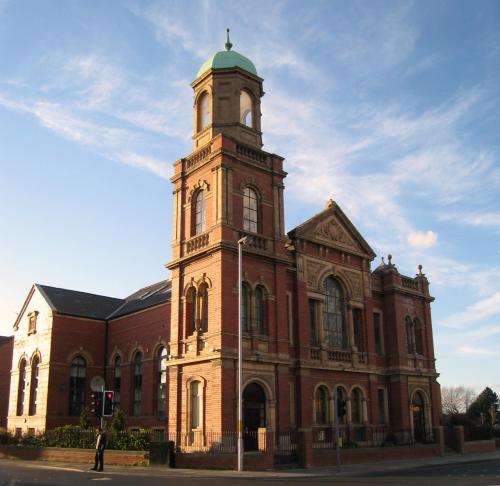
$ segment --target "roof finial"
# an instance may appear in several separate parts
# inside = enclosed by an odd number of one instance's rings
[[[229,34],[230,30],[231,29],[227,28],[227,39],[225,45],[226,50],[229,51],[230,51],[232,47],[232,42],[231,44]]]

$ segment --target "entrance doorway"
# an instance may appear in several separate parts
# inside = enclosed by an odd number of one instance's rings
[[[244,450],[247,451],[258,450],[258,439],[257,434],[258,428],[266,426],[266,400],[265,393],[262,387],[256,383],[251,383],[244,388],[243,395],[243,418],[244,432],[243,436],[244,442]]]
[[[422,396],[420,392],[416,392],[413,397],[412,404],[413,418],[414,438],[416,442],[425,442],[425,412],[424,401]]]

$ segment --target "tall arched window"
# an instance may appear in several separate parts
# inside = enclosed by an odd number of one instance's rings
[[[405,319],[406,336],[407,342],[407,350],[408,354],[411,354],[415,352],[415,340],[414,325],[412,320],[408,315]]]
[[[257,332],[264,335],[266,331],[265,312],[264,291],[262,287],[258,286],[255,290],[254,294],[255,306],[255,323]]]
[[[157,414],[164,415],[166,411],[166,404],[167,382],[167,358],[168,354],[166,348],[162,346],[159,348],[157,356]]]
[[[347,394],[346,390],[342,387],[339,386],[337,389],[337,402],[336,406],[338,410],[339,404],[340,403],[344,402],[344,407],[347,407]],[[343,415],[343,416],[338,418],[339,420],[339,424],[346,424],[347,422],[347,414]]]
[[[242,330],[245,331],[249,331],[250,323],[250,308],[249,303],[250,293],[248,285],[246,283],[242,283],[241,300],[241,308]]]
[[[191,384],[191,418],[190,423],[192,429],[196,429],[202,427],[202,387],[200,381],[193,381]]]
[[[32,361],[31,370],[30,396],[29,415],[36,415],[37,409],[38,381],[39,383],[39,367],[40,361],[38,356],[35,356]]]
[[[134,363],[134,378],[133,387],[134,391],[133,402],[133,416],[140,416],[141,412],[142,388],[142,354],[139,352],[137,352],[134,358],[133,365]]]
[[[201,318],[201,329],[204,333],[208,331],[208,287],[206,284],[202,284],[198,290],[199,296],[201,300],[200,304]]]
[[[258,232],[258,201],[256,192],[250,187],[246,187],[244,190],[243,203],[243,227],[245,231],[256,233]]]
[[[119,408],[120,404],[121,384],[121,358],[118,354],[114,360],[114,406]]]
[[[345,319],[344,314],[344,302],[342,289],[338,281],[331,277],[329,277],[325,280],[324,287],[323,324],[324,338],[329,346],[345,348],[347,345],[347,336]]]
[[[210,123],[210,98],[208,93],[204,92],[201,96],[198,103],[198,131],[202,130],[208,127]]]
[[[186,324],[187,334],[192,334],[196,330],[197,310],[197,292],[195,287],[189,287],[186,297]]]
[[[361,424],[363,419],[362,412],[362,396],[360,391],[357,387],[351,391],[351,419],[354,424]]]
[[[23,415],[24,411],[25,388],[26,384],[26,361],[23,357],[19,365],[19,378],[18,385],[17,408],[17,416]]]
[[[85,402],[86,367],[86,361],[82,356],[77,356],[72,360],[70,374],[70,390],[69,416],[76,416],[80,415],[84,408]]]
[[[241,91],[240,96],[240,122],[244,125],[249,127],[253,127],[253,120],[252,99],[249,94],[245,91]]]
[[[415,349],[417,354],[422,355],[423,355],[423,330],[420,321],[416,318],[413,323],[415,338]]]
[[[315,418],[316,424],[321,425],[329,423],[328,397],[328,391],[325,386],[321,386],[317,388],[315,395]]]
[[[196,194],[195,200],[194,217],[194,235],[202,233],[205,229],[205,208],[204,191],[200,189]]]

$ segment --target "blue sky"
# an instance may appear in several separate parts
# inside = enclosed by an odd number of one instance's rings
[[[264,149],[286,156],[286,225],[289,230],[322,209],[330,196],[337,201],[379,255],[373,265],[390,252],[400,272],[413,276],[421,263],[431,283],[437,365],[443,385],[491,386],[500,392],[500,89],[500,3],[496,1],[257,1],[77,1],[51,2],[0,0],[0,334],[8,334],[32,282],[122,297],[147,284],[169,276],[163,266],[169,259],[172,220],[171,187],[172,162],[192,151],[192,93],[190,84],[204,60],[223,46],[226,27],[230,27],[234,49],[252,59],[264,81],[263,115]]]

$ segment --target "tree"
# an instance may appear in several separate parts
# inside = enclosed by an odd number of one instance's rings
[[[121,408],[117,407],[114,411],[113,417],[111,423],[111,428],[114,432],[118,432],[122,431],[126,429],[126,420],[125,415]]]
[[[459,386],[455,387],[444,387],[441,389],[442,405],[443,413],[447,415],[454,415],[466,412],[476,397],[476,395],[473,389],[469,387]]]
[[[79,424],[81,428],[85,430],[90,428],[91,427],[91,423],[88,416],[88,410],[86,406],[81,412]]]
[[[498,411],[499,401],[498,395],[490,388],[486,387],[478,396],[474,402],[472,403],[467,411],[467,415],[476,423],[480,424],[493,425],[496,420],[496,415]]]

